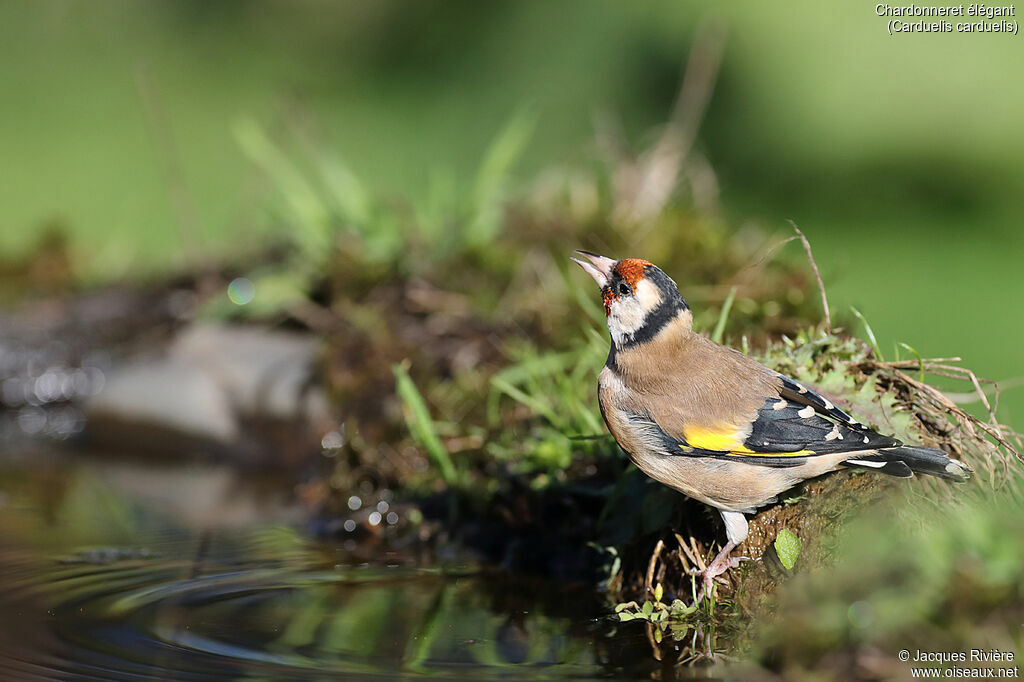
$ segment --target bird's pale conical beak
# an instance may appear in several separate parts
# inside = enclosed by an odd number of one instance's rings
[[[588,263],[576,258],[570,258],[575,262],[581,266],[597,283],[599,287],[604,288],[608,283],[612,275],[614,267],[617,261],[612,259],[589,252],[576,249],[575,253],[582,255],[590,262]]]

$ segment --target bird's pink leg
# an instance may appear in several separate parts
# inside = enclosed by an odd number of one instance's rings
[[[698,602],[702,601],[706,596],[710,596],[712,591],[714,578],[733,568],[738,567],[742,561],[749,561],[749,557],[729,557],[730,552],[736,547],[737,543],[729,541],[704,570],[695,569],[691,570],[691,575],[701,575],[703,579],[703,587],[697,598]]]

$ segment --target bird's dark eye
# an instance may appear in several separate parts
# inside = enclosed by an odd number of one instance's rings
[[[618,295],[623,296],[627,296],[632,293],[632,289],[628,284],[624,282],[620,282],[617,291]]]

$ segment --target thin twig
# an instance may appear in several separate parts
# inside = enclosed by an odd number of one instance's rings
[[[876,361],[876,365],[880,366],[904,369],[915,369],[919,367],[922,361],[926,365],[938,363],[961,362],[962,357],[950,357],[948,358],[925,358],[920,362],[916,359],[901,360],[893,361]]]
[[[669,120],[659,140],[634,163],[625,165],[619,178],[615,212],[619,217],[634,225],[649,222],[645,229],[649,230],[654,222],[648,220],[661,212],[677,186],[681,170],[689,155],[713,92],[717,79],[726,32],[724,22],[712,19],[702,23],[698,30],[688,58],[680,89]]]
[[[1000,439],[1005,440],[1003,436],[1001,427],[996,418],[995,412],[990,404],[986,395],[980,384],[979,380],[973,371],[968,370],[970,379],[976,390],[983,404],[988,412],[990,420],[990,424],[995,431],[999,434]]]
[[[961,373],[957,372],[950,372],[934,366],[925,365],[924,371],[928,374],[935,376],[952,379],[960,381],[965,381],[969,379]],[[971,392],[963,395],[972,396],[974,401],[981,401],[977,397],[975,392]],[[955,394],[944,392],[949,397]],[[903,368],[893,368],[896,369],[905,369]]]
[[[792,236],[778,241],[770,246],[755,253],[755,257],[760,256],[759,258],[743,266],[740,270],[738,274],[746,274],[748,270],[756,272],[766,263],[772,258],[777,251],[790,242],[799,238]]]
[[[646,623],[646,635],[652,649],[652,654],[655,659],[660,662],[662,658],[661,648],[656,641],[653,634],[653,623]]]
[[[650,558],[647,570],[645,585],[645,595],[653,593],[653,583],[656,566],[659,559],[664,548],[664,543],[662,539],[659,539]]]
[[[973,427],[977,426],[1001,445],[1016,458],[1024,464],[1024,458],[1009,442],[1003,435],[1001,428],[996,428],[966,412],[957,406],[942,393],[933,387],[918,381],[900,370],[887,367],[872,361],[866,361],[859,364],[862,369],[886,369],[899,372],[903,380],[920,394],[952,413],[967,431],[974,431]],[[980,384],[976,384],[977,390],[981,391]],[[985,399],[985,405],[989,404]]]
[[[705,571],[707,567],[705,562],[703,558],[703,554],[698,548],[694,537],[691,534],[690,541],[692,550],[697,559],[697,563],[701,571]]]
[[[832,335],[832,327],[829,307],[824,284],[812,253],[811,247],[806,237],[794,221],[789,220],[789,222],[799,237],[803,245],[817,282],[822,302],[825,319],[826,331]]]
[[[1000,397],[1000,387],[998,383],[994,381],[991,382],[993,397],[993,406],[992,410],[993,414],[998,414],[999,401]]]
[[[935,375],[940,376],[969,380],[975,388],[975,393],[988,412],[991,426],[1002,436],[1002,428],[996,417],[996,410],[988,401],[986,391],[982,388],[981,383],[992,384],[994,388],[996,396],[998,396],[998,387],[995,381],[987,379],[979,379],[971,369],[945,364],[937,360],[922,360],[920,364],[921,369]]]
[[[695,554],[692,553],[685,540],[677,533],[674,533],[675,537],[679,546],[683,566],[684,574],[688,574],[691,568],[695,568],[698,564]]]
[[[933,361],[925,360],[925,370],[927,371],[932,368],[948,371],[954,373],[960,374],[964,380],[967,380],[971,374],[973,374],[972,370],[959,366],[946,364],[938,361]],[[994,383],[994,381],[989,379],[979,379],[983,383]]]

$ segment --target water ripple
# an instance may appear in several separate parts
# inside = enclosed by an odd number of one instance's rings
[[[557,678],[603,677],[615,669],[613,652],[625,645],[611,637],[606,621],[579,617],[593,606],[573,602],[572,590],[562,591],[546,608],[534,593],[481,576],[404,568],[338,568],[285,562],[227,563],[198,567],[190,561],[130,556],[105,563],[71,562],[4,552],[0,554],[0,619],[9,635],[0,640],[0,677],[7,679],[141,680],[286,679],[332,679],[340,677],[469,676],[477,679],[506,677]]]

